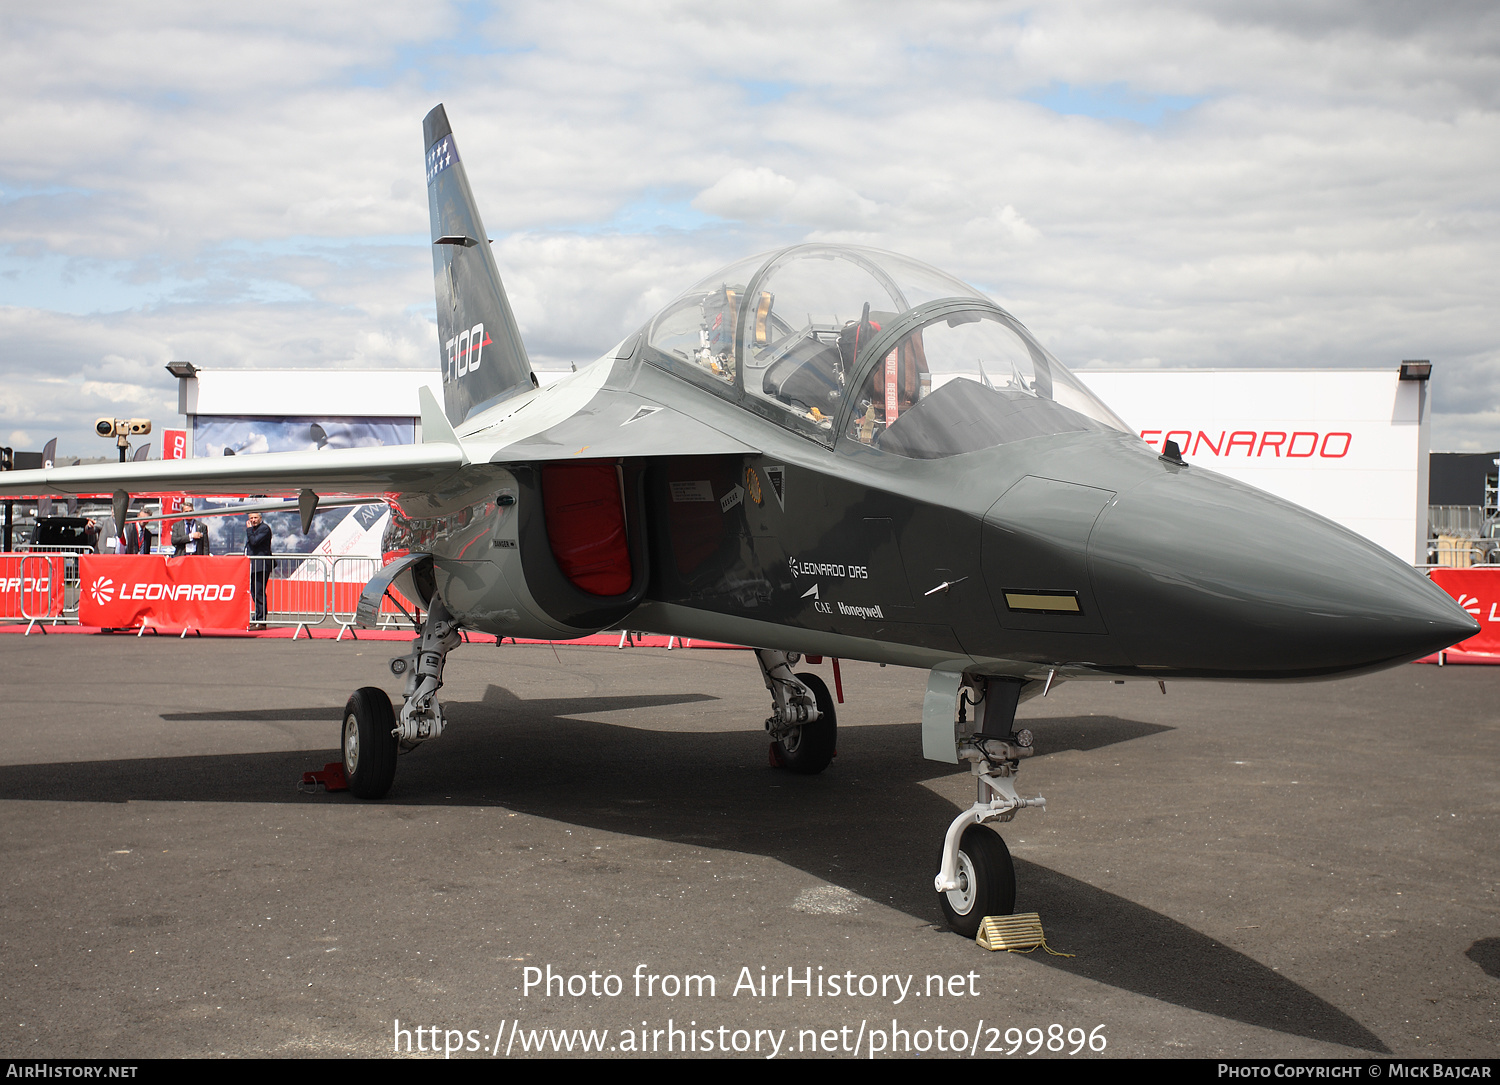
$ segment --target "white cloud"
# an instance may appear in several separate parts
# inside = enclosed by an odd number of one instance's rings
[[[977,238],[991,238],[1000,243],[1009,243],[1019,245],[1030,245],[1041,237],[1041,232],[1028,223],[1011,205],[1007,204],[984,216],[972,219],[964,225],[964,234]]]
[[[877,204],[837,180],[816,175],[801,184],[765,167],[748,168],[739,167],[726,174],[692,201],[693,207],[720,217],[751,222],[759,220],[814,226],[825,229],[856,228],[873,224],[880,210]]]
[[[733,219],[757,219],[777,217],[796,196],[798,189],[797,183],[765,167],[748,168],[740,167],[731,171],[699,194],[692,205],[711,214]]]

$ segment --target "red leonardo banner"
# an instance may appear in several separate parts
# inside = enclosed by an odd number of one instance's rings
[[[208,557],[197,556],[173,557],[158,555],[83,555],[80,560],[80,588],[79,623],[108,628],[128,628],[146,621],[155,626],[202,628],[246,628],[249,620],[249,558],[244,556]]]
[[[1482,566],[1464,569],[1452,568],[1434,568],[1430,573],[1432,581],[1454,598],[1462,608],[1481,624],[1481,632],[1453,646],[1442,653],[1449,662],[1500,662],[1500,566]]]

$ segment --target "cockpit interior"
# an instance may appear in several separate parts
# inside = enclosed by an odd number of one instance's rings
[[[834,447],[842,443],[913,459],[943,458],[1047,434],[1094,429],[1130,430],[1006,311],[972,287],[928,265],[890,252],[846,245],[804,244],[743,260],[710,275],[674,300],[647,324],[641,337],[645,360],[726,397],[809,438]]]

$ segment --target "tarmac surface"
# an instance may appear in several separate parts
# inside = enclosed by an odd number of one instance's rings
[[[1297,685],[1068,683],[1021,707],[1041,754],[1023,765],[1018,790],[1049,800],[1002,829],[1017,862],[1018,910],[1039,912],[1054,955],[990,953],[946,931],[931,884],[946,823],[974,794],[967,775],[920,758],[921,672],[844,662],[838,758],[824,775],[804,779],[769,767],[762,721],[770,705],[752,656],[740,651],[468,644],[448,657],[449,733],[401,760],[392,795],[378,803],[298,787],[301,774],[334,759],[343,701],[360,684],[400,689],[385,664],[401,645],[377,642],[0,635],[0,847],[0,1050],[10,1057],[337,1056],[460,1046],[465,1057],[522,1057],[530,1046],[598,1043],[605,1055],[646,1051],[798,1055],[941,1054],[1090,1054],[1173,1057],[1494,1057],[1499,1050],[1500,668],[1411,665],[1351,680]]]

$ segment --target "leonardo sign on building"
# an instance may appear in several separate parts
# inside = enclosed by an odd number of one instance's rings
[[[1395,367],[1377,370],[1179,370],[1081,371],[1076,374],[1150,444],[1160,449],[1168,439],[1176,442],[1187,461],[1240,480],[1322,514],[1415,563],[1425,562],[1427,523],[1428,398],[1426,380],[1403,380]]]

